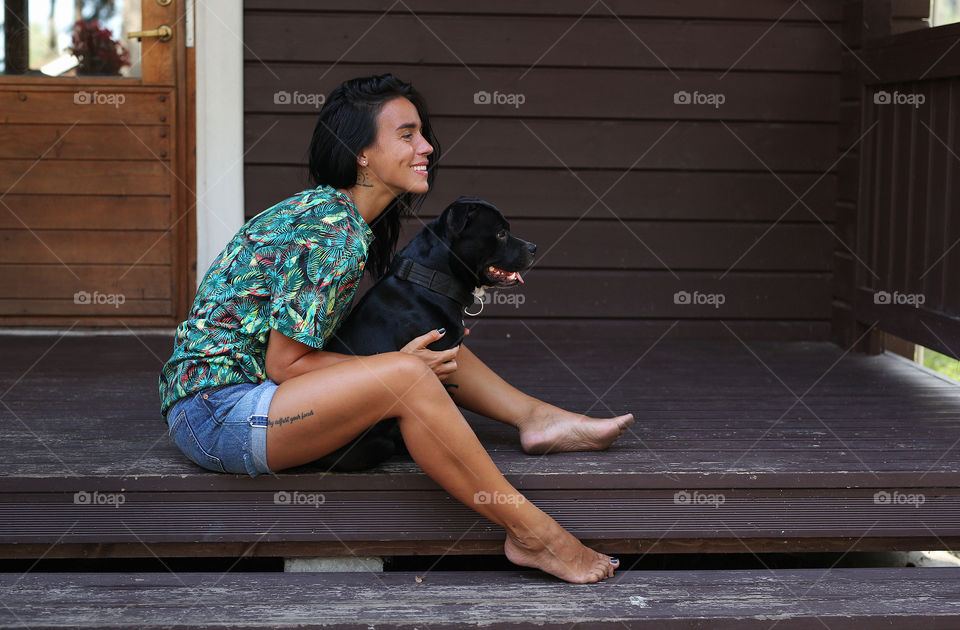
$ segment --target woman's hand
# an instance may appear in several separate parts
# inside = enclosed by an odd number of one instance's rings
[[[454,374],[457,368],[456,358],[460,345],[441,351],[428,350],[425,346],[443,337],[444,333],[438,329],[434,329],[426,334],[416,337],[400,350],[418,357],[438,376],[440,381],[444,382]]]

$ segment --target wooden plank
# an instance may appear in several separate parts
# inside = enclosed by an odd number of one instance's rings
[[[938,102],[942,108],[948,101],[954,116],[954,122],[950,128],[950,135],[941,135],[937,141],[942,142],[954,148],[951,155],[954,159],[947,162],[947,182],[949,198],[946,208],[950,208],[942,214],[946,239],[949,245],[941,262],[944,270],[941,294],[944,311],[956,317],[960,315],[960,293],[957,289],[956,279],[960,274],[960,220],[958,220],[956,209],[960,206],[960,192],[956,183],[960,180],[960,164],[955,147],[960,146],[960,132],[956,129],[955,104],[960,102],[960,78],[955,78],[942,88],[949,91],[949,101],[942,99]],[[960,354],[960,348],[956,348],[952,354]]]
[[[837,249],[842,252],[849,254],[856,251],[856,206],[852,203],[844,201],[838,201],[836,208],[836,215],[837,219],[834,225],[834,230],[841,242],[837,244]]]
[[[68,159],[75,160],[165,160],[169,155],[170,142],[168,138],[169,127],[162,126],[74,125],[70,122],[53,125],[0,125],[0,159],[31,160],[43,159],[48,160]]]
[[[780,273],[734,272],[720,281],[714,273],[690,272],[675,280],[667,271],[595,271],[535,269],[525,275],[526,282],[520,290],[492,291],[485,312],[488,316],[540,317],[650,317],[678,319],[723,318],[795,318],[822,319],[829,316],[830,275],[814,273]],[[689,294],[690,303],[683,303],[684,297],[675,297],[680,291]],[[519,295],[524,295],[523,304],[519,303]]]
[[[539,339],[581,339],[624,340],[658,339],[669,330],[670,339],[719,339],[734,334],[745,340],[812,341],[824,341],[829,339],[829,323],[819,320],[734,320],[721,322],[717,320],[639,320],[627,318],[523,318],[525,319],[483,317],[466,320],[471,330],[471,340],[502,341],[506,339],[535,341]]]
[[[896,35],[901,33],[905,33],[913,31],[929,29],[930,28],[930,24],[926,17],[922,18],[902,18],[904,19],[894,18],[891,22],[891,34]]]
[[[854,308],[859,321],[880,321],[882,329],[909,341],[925,346],[960,360],[960,317],[924,308],[898,304],[875,304],[873,290],[859,286],[855,295]]]
[[[842,299],[849,304],[852,300],[853,296],[853,283],[854,265],[860,263],[854,263],[853,256],[846,252],[834,252],[833,263],[833,297]]]
[[[106,618],[118,628],[149,628],[165,626],[188,611],[191,625],[207,628],[229,624],[238,628],[316,627],[329,628],[412,628],[416,624],[437,628],[507,627],[522,630],[549,627],[578,628],[678,628],[767,629],[774,617],[778,626],[791,629],[821,624],[839,630],[868,627],[948,629],[960,620],[960,605],[954,595],[960,569],[869,568],[851,569],[816,569],[657,571],[622,571],[619,576],[590,588],[566,583],[535,571],[475,572],[432,571],[425,575],[403,572],[369,573],[88,573],[66,574],[36,573],[0,578],[0,590],[6,603],[0,621],[11,624],[29,621],[32,627],[99,627]],[[278,605],[284,607],[282,617],[270,612]],[[250,598],[249,589],[261,596]],[[799,606],[796,593],[804,594]]]
[[[3,113],[3,122],[9,124],[67,124],[150,125],[167,123],[170,115],[169,89],[145,89],[122,83],[91,86],[79,81],[74,87],[52,87],[33,83],[28,86],[11,86],[0,83],[0,109]]]
[[[691,119],[832,122],[837,118],[836,101],[839,97],[839,82],[836,73],[811,73],[733,72],[723,75],[713,72],[685,72],[680,81],[663,69],[649,70],[590,68],[541,69],[521,79],[515,69],[485,68],[481,83],[458,67],[413,66],[397,73],[421,91],[433,116],[494,116],[523,118],[550,117],[684,120]],[[337,65],[318,82],[316,67],[311,64],[288,64],[267,66],[257,63],[246,66],[244,75],[245,113],[317,113],[326,95],[342,82],[351,78],[376,74],[381,66],[369,65]],[[518,105],[476,104],[474,95],[481,91],[523,95],[523,103]],[[716,105],[696,104],[695,95],[722,95],[723,102]],[[677,104],[674,98],[682,90],[692,95],[690,104]],[[278,103],[275,96],[285,91],[290,98]],[[589,99],[571,98],[571,94],[590,94]],[[818,98],[812,100],[801,98],[802,94],[817,94]]]
[[[839,148],[843,150],[850,149],[856,149],[855,145],[858,141],[862,133],[860,122],[860,105],[858,101],[846,101],[841,103],[839,122]]]
[[[434,188],[421,211],[426,215],[437,215],[449,203],[464,194],[479,196],[498,206],[509,219],[532,218],[606,219],[611,217],[610,208],[623,220],[640,219],[762,221],[818,222],[815,216],[796,200],[797,195],[825,222],[833,221],[833,204],[836,193],[836,175],[780,174],[781,182],[768,173],[716,172],[609,171],[585,170],[574,174],[567,171],[487,168],[481,169],[449,167],[444,160]],[[299,191],[310,188],[305,177],[306,167],[247,165],[245,171],[246,219]]]
[[[0,543],[110,543],[282,541],[394,541],[454,539],[468,531],[471,539],[503,539],[502,529],[438,490],[358,492],[328,490],[296,493],[310,495],[322,506],[283,504],[282,490],[235,493],[226,491],[186,493],[172,490],[159,493],[83,489],[66,492],[5,494],[2,506],[5,519],[0,525]],[[694,492],[685,489],[637,490],[601,490],[593,486],[570,491],[524,489],[516,485],[531,502],[540,506],[577,538],[648,539],[662,535],[677,539],[728,539],[732,537],[897,537],[938,535],[960,537],[956,519],[960,496],[926,490],[912,492],[872,490],[840,492],[791,490],[785,498],[782,489],[739,491],[720,487]],[[596,512],[607,515],[602,526],[593,522]],[[322,518],[327,529],[318,529],[316,518]]]
[[[123,293],[129,302],[139,299],[170,299],[169,265],[71,265],[67,267],[62,265],[4,264],[0,268],[7,281],[3,286],[3,297],[10,298],[33,299],[45,298],[54,299],[72,298],[77,291],[109,293]]]
[[[663,269],[665,265],[674,269],[717,269],[724,271],[732,267],[739,271],[758,270],[829,270],[832,251],[831,234],[821,225],[780,223],[772,228],[767,224],[744,224],[592,220],[588,221],[528,220],[510,220],[511,234],[538,244],[538,253],[535,262],[536,269],[566,268]],[[405,244],[431,217],[426,216],[405,221],[398,241]]]
[[[419,63],[511,66],[515,67],[590,66],[672,69],[753,70],[835,71],[840,47],[837,37],[819,22],[780,22],[776,37],[764,37],[771,25],[763,22],[619,19],[613,15],[581,20],[573,29],[567,16],[524,15],[505,20],[495,16],[471,15],[468,29],[463,28],[463,16],[389,14],[385,17],[340,13],[297,13],[295,19],[284,13],[259,12],[245,16],[245,31],[248,35],[244,54],[247,61],[337,63],[348,53],[347,62],[375,64],[389,58],[394,65]],[[301,32],[323,32],[337,35],[311,40],[294,35]],[[356,36],[347,34],[365,33],[364,45],[352,47]],[[410,33],[423,33],[425,37],[411,37]]]
[[[501,376],[537,398],[593,415],[631,410],[643,420],[606,453],[563,454],[543,459],[523,455],[512,428],[468,414],[470,422],[499,467],[526,490],[593,488],[608,489],[771,489],[768,499],[787,500],[803,488],[821,488],[806,505],[813,506],[830,488],[863,498],[881,489],[927,488],[932,496],[955,491],[960,475],[960,453],[948,447],[960,434],[960,386],[942,380],[899,358],[852,355],[831,344],[751,342],[748,350],[728,330],[724,341],[660,339],[670,326],[664,322],[659,336],[643,340],[631,335],[591,340],[592,329],[546,339],[516,334],[494,340],[470,339],[469,346]],[[0,490],[5,493],[99,491],[155,492],[252,491],[249,478],[209,473],[187,462],[167,438],[156,397],[156,375],[174,347],[171,335],[133,337],[5,337],[2,342],[9,359],[0,369],[0,388],[18,384],[4,400],[29,429],[12,419],[0,425],[10,455],[0,463]],[[394,459],[372,473],[325,475],[308,466],[255,480],[257,492],[308,491],[437,490],[411,460]],[[88,357],[94,352],[112,357],[110,362],[90,367]],[[836,437],[871,433],[876,437],[868,444]],[[702,434],[699,447],[678,440]],[[42,357],[23,380],[21,366],[34,363]],[[806,436],[802,443],[784,444],[790,436]],[[790,390],[803,397],[809,409],[797,403]],[[472,327],[480,334],[490,322],[482,321]],[[516,324],[515,331],[529,331],[532,324]],[[64,462],[73,473],[64,480]],[[78,412],[79,399],[88,403]]]
[[[245,543],[151,543],[148,551],[142,543],[80,544],[30,544],[0,545],[0,558],[79,558],[84,559],[153,557],[150,552],[161,558],[189,557],[194,558],[227,558],[248,557],[271,558],[296,557],[409,556],[503,555],[503,546],[500,540],[461,540],[457,541],[443,540],[389,541],[286,541]],[[766,538],[697,540],[693,539],[581,539],[590,548],[612,555],[625,554],[677,553],[681,554],[724,553],[830,552],[849,553],[853,551],[913,551],[917,549],[956,548],[959,538],[930,536],[905,538],[889,537],[850,539],[803,538]]]
[[[82,320],[84,326],[120,327],[141,325],[148,326],[167,326],[173,313],[170,300],[141,299],[123,294],[123,301],[113,297],[119,292],[111,291],[96,293],[89,291],[91,302],[79,304],[72,299],[8,299],[0,296],[0,314],[7,325],[33,327],[39,325],[47,325],[63,328]],[[162,321],[152,320],[136,324],[128,317],[165,316]],[[99,316],[109,316],[108,320]]]
[[[602,16],[613,14],[621,17],[732,18],[767,20],[780,18],[787,21],[814,21],[818,19],[828,22],[836,21],[841,13],[837,3],[829,0],[810,0],[802,7],[785,0],[690,0],[680,4],[666,0],[652,0],[639,4],[626,0],[605,0],[605,7],[591,6],[577,0],[559,0],[550,4],[550,15],[579,17],[583,15]],[[441,0],[410,0],[405,2],[406,9],[419,15],[432,14],[488,14],[501,15],[542,13],[544,7],[536,0],[492,0],[465,10]],[[262,11],[316,11],[316,4],[310,0],[251,0],[244,5],[245,11],[252,14]],[[352,12],[374,12],[380,15],[395,6],[389,0],[360,0],[353,2],[339,1],[325,4],[323,11]],[[917,11],[918,0],[897,0],[896,5],[905,7],[900,12],[905,15],[910,11]]]
[[[654,169],[777,171],[803,171],[821,174],[829,169],[836,158],[836,125],[802,124],[781,125],[758,123],[732,123],[726,126],[710,122],[627,121],[577,121],[485,119],[437,118],[432,121],[440,139],[460,140],[442,159],[443,166],[480,167],[529,167],[559,169],[599,168],[625,170],[629,168]],[[314,116],[290,115],[283,116],[247,115],[245,129],[246,164],[299,164],[303,158],[316,121]]]
[[[960,49],[953,46],[960,34],[960,24],[953,24],[934,28],[904,33],[888,37],[864,47],[861,56],[863,63],[873,71],[864,73],[863,79],[869,85],[873,85],[917,80],[918,79],[928,80],[954,77],[960,74]]]
[[[21,229],[17,230],[0,230],[0,264],[28,263],[32,265],[53,264],[59,263],[113,265],[126,263],[141,265],[171,264],[170,234],[166,231],[126,230],[31,230]]]
[[[951,197],[951,172],[950,161],[954,159],[948,146],[949,131],[953,118],[948,89],[946,85],[938,84],[931,87],[930,119],[927,123],[930,140],[928,155],[928,200],[926,206],[926,214],[929,222],[925,230],[924,241],[927,254],[923,264],[922,293],[930,298],[930,307],[934,308],[940,303],[943,293],[951,279],[944,254],[951,243],[945,229],[948,215],[955,206]],[[923,335],[929,334],[924,329]]]
[[[891,13],[894,18],[908,18],[921,19],[929,17],[930,11],[930,4],[925,0],[891,0]]]
[[[172,176],[167,163],[155,160],[136,161],[116,160],[89,161],[84,160],[4,160],[0,162],[0,190],[5,193],[65,195],[78,194],[147,195],[165,195],[170,194]]]
[[[0,212],[0,229],[18,229],[26,227],[37,230],[48,229],[67,229],[164,230],[170,228],[171,220],[168,198],[158,196],[108,195],[40,195],[10,194],[2,197],[6,208]]]

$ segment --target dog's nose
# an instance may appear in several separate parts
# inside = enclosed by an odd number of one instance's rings
[[[535,243],[527,242],[527,248],[530,253],[533,254],[536,252],[536,245]]]

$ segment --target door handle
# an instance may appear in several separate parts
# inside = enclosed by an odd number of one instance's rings
[[[166,42],[172,39],[173,31],[171,27],[167,25],[161,25],[156,29],[145,31],[132,32],[128,34],[128,38],[131,39],[135,38],[142,41],[142,37],[157,37],[160,42]]]

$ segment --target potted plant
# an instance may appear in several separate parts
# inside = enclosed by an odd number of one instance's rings
[[[118,41],[113,39],[113,35],[110,29],[103,28],[98,21],[90,21],[78,20],[73,27],[72,46],[66,49],[77,58],[79,63],[77,70],[77,75],[119,75],[122,68],[130,65],[129,51]]]

